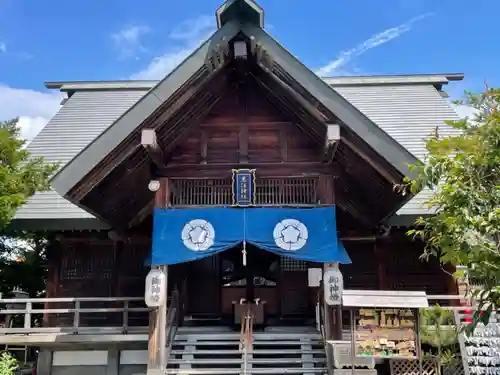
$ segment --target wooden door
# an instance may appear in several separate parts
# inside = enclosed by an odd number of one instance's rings
[[[188,298],[187,315],[191,315],[194,317],[204,318],[219,317],[221,312],[220,293],[220,258],[217,255],[205,258],[190,263],[189,266],[187,281],[188,287]]]
[[[312,310],[309,295],[308,283],[307,262],[293,260],[289,258],[282,258],[281,263],[281,274],[279,282],[280,295],[281,299],[280,305],[281,309],[281,315],[282,319],[291,319],[304,320],[308,318]]]

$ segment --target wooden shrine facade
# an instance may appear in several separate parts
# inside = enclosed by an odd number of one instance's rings
[[[225,207],[231,205],[231,169],[255,168],[256,178],[255,206],[307,208],[335,204],[338,232],[352,260],[352,265],[341,266],[346,288],[365,289],[424,290],[431,294],[455,294],[452,279],[437,262],[423,262],[418,259],[424,245],[407,238],[404,228],[389,228],[386,221],[413,196],[399,193],[393,188],[411,174],[408,165],[418,161],[414,156],[288,52],[263,30],[262,21],[254,7],[244,7],[250,0],[234,0],[219,18],[219,27],[214,35],[164,79],[149,91],[81,152],[59,171],[53,180],[53,187],[62,196],[110,226],[110,230],[54,231],[51,235],[47,297],[139,297],[144,295],[145,277],[150,268],[148,261],[151,244],[153,208]],[[233,302],[249,294],[264,301],[269,318],[277,323],[298,318],[303,323],[313,316],[319,290],[308,286],[308,269],[323,265],[292,261],[250,247],[247,267],[242,264],[240,249],[236,248],[215,256],[169,267],[169,289],[179,291],[184,318],[222,319],[231,312]],[[79,324],[94,326],[114,324],[114,314],[80,316]],[[147,325],[147,313],[136,313],[130,324]],[[55,316],[44,323],[59,326],[71,323],[61,316]],[[239,4],[240,11],[226,10]]]
[[[162,136],[158,130],[155,145],[138,147],[135,158],[143,160],[141,169],[119,167],[83,199],[86,204],[105,207],[109,218],[122,215],[131,223],[111,231],[59,233],[51,251],[51,270],[48,290],[50,297],[139,297],[144,295],[144,281],[149,268],[147,261],[151,247],[152,215],[153,206],[177,208],[228,207],[232,204],[232,169],[241,167],[256,169],[255,205],[266,207],[316,207],[332,203],[336,205],[338,230],[353,263],[341,267],[347,289],[362,289],[425,290],[431,294],[450,294],[451,280],[437,262],[422,262],[419,258],[424,245],[407,238],[404,228],[387,228],[380,224],[381,220],[406,199],[392,190],[398,174],[390,169],[383,173],[373,167],[374,160],[368,160],[366,155],[373,152],[365,144],[366,154],[350,143],[342,140],[316,142],[301,124],[266,94],[256,80],[249,75],[242,74],[233,87],[168,153],[160,143]],[[319,290],[308,286],[308,268],[322,268],[320,264],[276,257],[257,249],[249,249],[248,267],[241,267],[241,250],[237,248],[212,257],[169,267],[169,290],[181,289],[185,318],[193,320],[229,322],[234,302],[247,297],[250,288],[254,297],[266,302],[266,311],[271,323],[280,324],[298,320],[304,323],[313,318]],[[159,180],[166,190],[156,195],[147,187],[148,180]],[[143,187],[129,177],[128,173],[149,176]],[[129,324],[147,325],[147,314],[139,314]],[[110,324],[110,314],[102,314],[100,324]],[[130,207],[138,201],[144,206],[133,214]],[[248,62],[234,62],[242,72]],[[87,324],[97,324],[95,314]],[[387,173],[395,174],[389,182]],[[229,69],[229,76],[237,73]]]

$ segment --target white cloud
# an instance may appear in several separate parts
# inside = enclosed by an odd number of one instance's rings
[[[7,47],[5,42],[0,42],[0,53],[6,53],[7,51]]]
[[[53,117],[60,107],[60,103],[63,96],[58,92],[43,92],[34,90],[14,88],[0,84],[0,121],[19,117],[19,124],[21,128],[21,136],[28,140],[33,139],[46,124],[51,117]]]
[[[390,28],[373,35],[369,38],[355,47],[343,52],[334,60],[330,62],[316,71],[316,74],[320,76],[327,76],[333,74],[335,74],[355,58],[374,48],[386,43],[394,39],[411,30],[414,23],[434,14],[432,13],[426,13],[413,18],[398,26]]]
[[[148,50],[142,45],[141,40],[143,36],[151,31],[149,27],[145,25],[130,25],[125,27],[117,32],[112,34],[111,37],[114,43],[120,54],[120,58],[126,58],[137,57],[137,54]]]
[[[185,21],[173,28],[168,37],[170,44],[162,54],[153,58],[153,60],[143,69],[131,75],[131,79],[162,79],[176,67],[198,47],[203,42],[215,31],[215,17],[201,16],[195,19]]]

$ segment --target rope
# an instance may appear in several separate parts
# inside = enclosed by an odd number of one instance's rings
[[[242,260],[243,266],[246,266],[247,264],[247,260],[246,241],[246,208],[243,208],[244,212],[243,218],[244,222],[243,221],[244,227],[243,239],[242,250],[242,255],[243,259]]]

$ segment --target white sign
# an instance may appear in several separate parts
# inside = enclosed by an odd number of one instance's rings
[[[322,279],[322,273],[323,273],[321,268],[309,268],[308,271],[308,286],[311,287],[319,287]]]
[[[343,282],[343,276],[338,268],[328,268],[325,272],[323,276],[324,290],[325,303],[332,306],[340,305],[342,304]]]
[[[166,289],[167,285],[167,280],[166,276],[164,272],[158,269],[152,269],[146,277],[145,290],[145,302],[148,307],[158,307],[166,303],[166,297],[167,293]]]

